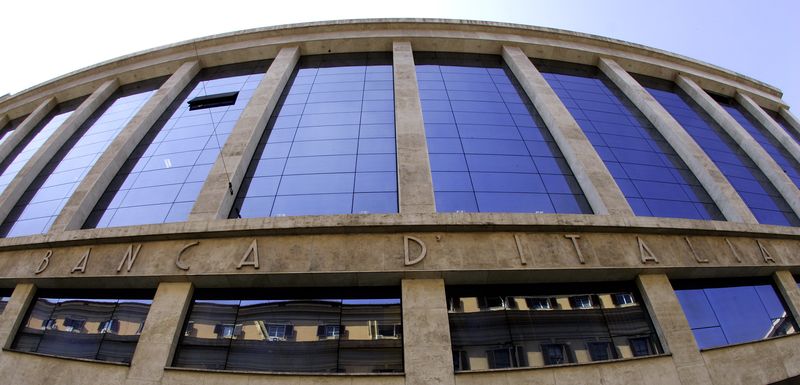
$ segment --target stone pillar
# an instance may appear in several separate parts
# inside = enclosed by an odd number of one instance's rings
[[[683,75],[678,75],[676,81],[677,85],[691,97],[704,111],[710,115],[753,161],[775,187],[797,215],[800,216],[800,190],[782,169],[749,133],[712,98],[692,80]]]
[[[412,48],[410,42],[402,41],[393,42],[393,63],[396,139],[399,212],[412,214],[423,213],[434,213],[436,209],[428,150]]]
[[[117,136],[108,147],[78,186],[51,227],[50,233],[61,232],[67,230],[80,229],[104,191],[133,151],[155,122],[200,70],[200,64],[196,60],[182,64],[177,70],[141,108]]]
[[[183,324],[193,293],[192,283],[180,282],[178,283],[160,283],[147,316],[144,327],[138,341],[132,360],[128,374],[126,384],[132,385],[159,384],[163,375],[164,368],[171,365],[175,349],[178,343]]]
[[[773,273],[773,279],[782,297],[788,306],[790,314],[794,317],[795,320],[800,320],[800,289],[791,272],[787,270],[783,270]]]
[[[435,385],[440,384],[454,385],[455,381],[448,316],[444,286],[444,281],[440,279],[403,279],[402,284],[403,328],[404,332],[404,359],[405,381],[406,385]]]
[[[663,274],[646,274],[637,276],[636,282],[663,346],[665,351],[672,354],[672,358],[682,385],[712,385],[711,379],[690,327],[667,276]]]
[[[36,293],[36,286],[29,283],[21,283],[17,284],[0,318],[0,345],[4,349],[10,349],[18,329],[23,325],[27,311]]]
[[[227,218],[259,141],[265,132],[267,123],[275,108],[300,56],[300,47],[294,46],[281,49],[262,79],[229,136],[208,176],[188,218],[189,221],[200,221]]]
[[[2,114],[4,115],[0,115],[0,129],[3,129],[9,122],[9,118],[7,114]]]
[[[735,97],[738,103],[742,105],[746,111],[756,119],[760,125],[767,129],[773,137],[775,137],[797,162],[800,162],[800,145],[770,116],[751,98],[742,92],[737,91]]]
[[[582,189],[595,214],[626,216],[634,216],[633,211],[610,173],[583,131],[559,98],[522,50],[517,47],[504,46],[502,52],[505,61],[523,88],[545,123],[549,131],[554,138]]]
[[[779,113],[789,125],[788,129],[793,129],[796,134],[800,135],[800,120],[790,112],[788,108],[783,107],[779,108]]]
[[[625,95],[648,119],[682,159],[697,178],[722,212],[727,220],[736,222],[753,223],[758,223],[756,219],[746,204],[722,173],[696,142],[660,103],[615,61],[602,57],[599,62],[599,67],[604,74],[610,78]]]
[[[56,105],[58,101],[53,97],[49,97],[40,104],[23,121],[0,146],[0,162],[3,162],[8,156],[19,144],[47,115]]]
[[[81,104],[59,128],[47,140],[34,154],[0,195],[0,222],[3,222],[29,186],[61,148],[86,121],[116,90],[119,86],[117,79],[112,79],[105,82]]]

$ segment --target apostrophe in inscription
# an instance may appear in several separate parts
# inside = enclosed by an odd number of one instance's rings
[[[641,262],[645,264],[649,262],[653,262],[657,264],[660,263],[658,259],[652,251],[644,242],[641,238],[637,236],[637,242],[639,247]]]
[[[777,263],[776,261],[771,255],[762,243],[758,240],[756,240],[757,243],[761,253],[763,259],[765,263]]]
[[[180,269],[185,271],[189,270],[190,266],[181,261],[182,254],[188,249],[199,244],[199,243],[200,242],[197,241],[190,243],[183,246],[179,252],[177,253],[175,261],[175,265]]]
[[[581,250],[581,249],[577,241],[577,239],[581,239],[579,235],[569,234],[565,234],[564,237],[571,240],[573,246],[579,261],[581,264],[585,264],[586,262]]]
[[[688,237],[684,237],[685,240],[696,262],[701,263],[709,263],[709,260],[706,258],[700,258],[693,246],[693,245]]]
[[[415,237],[411,236],[403,236],[404,244],[404,260],[405,266],[410,266],[418,263],[422,261],[426,256],[427,250],[425,243],[421,240]],[[410,252],[410,240],[417,244],[420,248],[419,254],[415,257],[411,259]]]
[[[141,244],[130,244],[127,249],[125,254],[122,259],[117,269],[117,272],[120,272],[125,265],[126,267],[126,271],[129,273],[135,261],[142,246]]]
[[[735,248],[732,244],[728,238],[725,238],[725,241],[729,247],[729,250],[730,248],[732,254],[738,263],[742,263],[742,260]]]
[[[86,268],[89,258],[91,252],[91,248],[88,248],[87,250],[77,263],[72,269],[70,273],[77,273],[75,272],[85,273]]]
[[[518,253],[519,258],[522,265],[527,265],[527,260],[525,256],[523,248],[520,237],[516,234],[514,234],[514,237],[516,246]]]
[[[52,250],[48,250],[45,254],[43,258],[37,266],[34,272],[37,275],[45,271],[49,265],[50,261],[50,259],[53,254]]]
[[[259,269],[259,260],[257,240],[254,239],[248,248],[243,255],[239,263],[236,268],[240,269],[245,266],[251,266],[256,269]]]

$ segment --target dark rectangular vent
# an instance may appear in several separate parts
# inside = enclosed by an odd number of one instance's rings
[[[229,92],[197,97],[188,101],[190,111],[194,110],[210,108],[223,106],[227,106],[235,104],[239,91],[235,92]]]

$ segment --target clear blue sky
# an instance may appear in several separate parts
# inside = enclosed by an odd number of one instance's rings
[[[0,65],[0,94],[14,93],[65,73],[132,52],[206,35],[271,25],[323,20],[386,17],[427,17],[500,21],[566,29],[611,37],[667,50],[717,65],[750,76],[778,87],[784,91],[784,99],[800,116],[800,0],[681,0],[659,1],[623,0],[547,1],[525,0],[459,0],[437,1],[402,0],[391,3],[387,1],[239,1],[235,0],[182,2],[142,0],[133,2],[83,1],[6,2],[3,6],[3,21],[0,25],[0,39],[4,52]]]

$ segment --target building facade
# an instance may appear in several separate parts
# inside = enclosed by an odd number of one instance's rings
[[[256,29],[204,38],[133,54],[71,73],[0,100],[0,306],[0,375],[8,384],[318,384],[786,384],[800,381],[800,291],[795,276],[800,270],[800,126],[776,88],[739,74],[663,51],[606,38],[537,27],[473,21],[390,19],[314,23]]]

